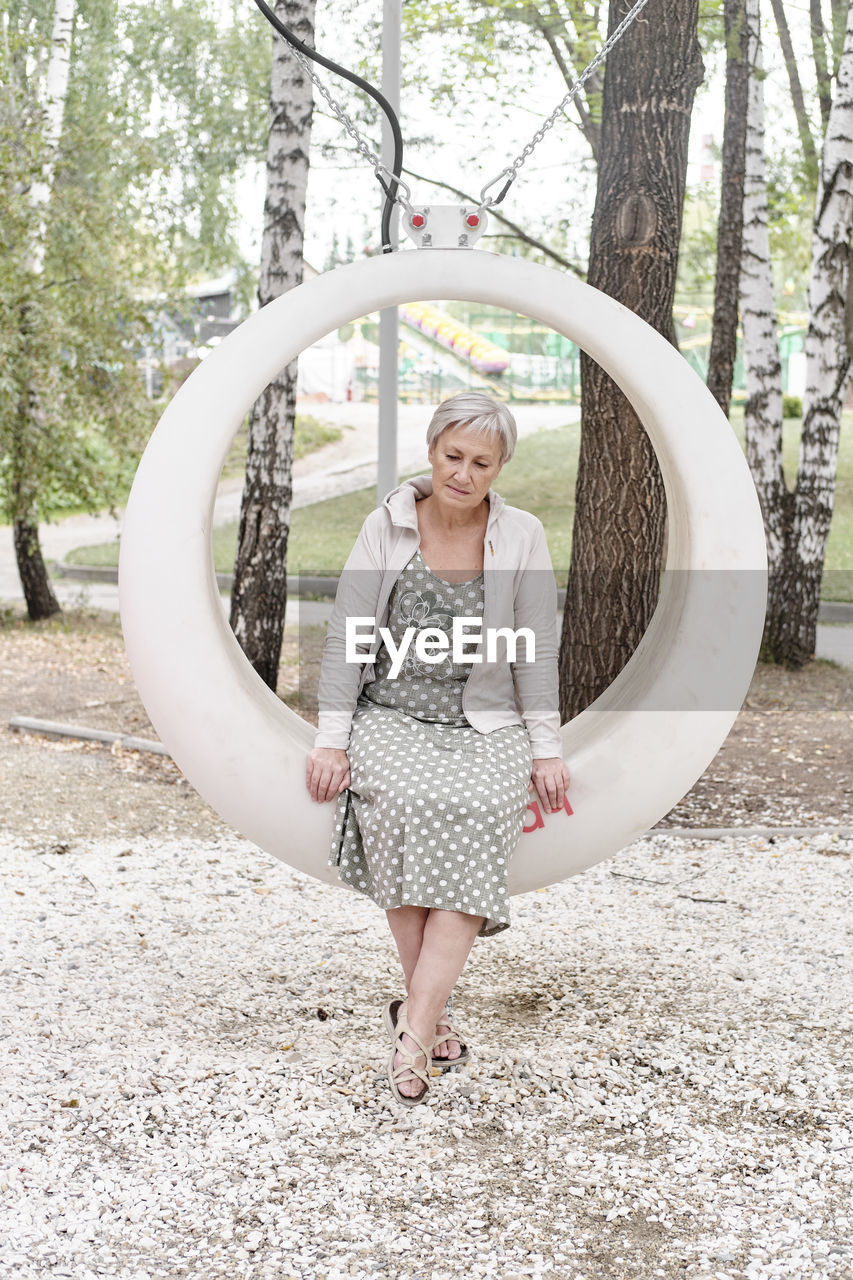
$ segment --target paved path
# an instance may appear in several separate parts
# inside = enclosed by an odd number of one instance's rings
[[[349,427],[341,439],[294,463],[294,508],[376,484],[377,407],[366,403],[325,404],[306,403],[299,408],[326,421]],[[48,560],[61,561],[76,547],[111,541],[120,535],[122,512],[117,521],[106,514],[73,516],[59,522],[40,526],[41,547]],[[424,440],[429,408],[419,405],[400,405],[398,441],[398,470],[400,474],[422,467],[428,470]],[[82,605],[118,612],[117,585],[56,578],[53,587],[62,605]],[[817,625],[817,655],[853,667],[853,605],[838,622]],[[515,406],[514,411],[521,438],[541,429],[552,429],[578,418],[579,409],[571,406]],[[23,599],[16,567],[10,526],[0,526],[0,601],[19,601]],[[220,484],[214,510],[214,523],[220,525],[238,520],[243,480],[238,478]],[[285,622],[309,624],[325,621],[331,613],[330,603],[288,601]]]
[[[300,507],[376,484],[377,426],[377,405],[364,403],[305,403],[299,408],[335,425],[350,426],[339,440],[294,463],[294,507]],[[112,541],[120,536],[121,522],[104,513],[95,515],[81,514],[39,527],[42,550],[48,561],[62,561],[76,547]],[[430,409],[420,405],[400,405],[398,439],[398,472],[402,474],[420,468],[429,471],[424,440]],[[514,408],[520,438],[543,428],[551,429],[577,419],[580,410],[573,406],[533,405]],[[116,586],[109,584],[83,584],[71,579],[56,579],[53,586],[61,603],[74,603],[84,597],[94,607],[118,610]],[[0,525],[0,600],[23,600],[15,561],[11,527]],[[235,478],[219,485],[214,510],[215,526],[239,520],[243,478]]]

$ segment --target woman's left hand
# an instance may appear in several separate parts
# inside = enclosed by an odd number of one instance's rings
[[[563,805],[565,792],[570,780],[569,771],[561,757],[533,759],[532,772],[528,790],[531,791],[535,788],[543,808],[547,811],[558,811]]]

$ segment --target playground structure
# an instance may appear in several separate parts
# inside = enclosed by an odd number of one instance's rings
[[[399,397],[402,402],[436,403],[459,389],[480,389],[507,403],[552,402],[579,403],[581,387],[580,352],[578,345],[530,316],[502,308],[445,300],[435,303],[400,306]],[[711,332],[711,313],[703,308],[685,304],[674,307],[678,349],[697,374],[706,381]],[[804,348],[806,317],[798,313],[779,313],[783,391],[800,398],[804,389]],[[356,360],[353,378],[354,399],[374,401],[378,398],[378,350],[374,361]],[[733,380],[733,400],[736,404],[746,398],[745,375],[739,345]],[[378,336],[378,317],[368,316],[355,323],[362,337],[375,343]]]
[[[403,402],[435,403],[460,389],[479,389],[499,400],[514,402],[550,401],[576,403],[580,394],[580,353],[577,345],[534,318],[501,308],[469,303],[443,301],[439,303],[414,303],[400,306],[399,399]],[[356,364],[354,379],[355,398],[375,401],[379,395],[376,363],[371,367],[364,361]],[[359,321],[361,335],[369,339],[378,333],[375,316]]]

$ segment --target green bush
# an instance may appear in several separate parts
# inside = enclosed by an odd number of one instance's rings
[[[783,397],[783,418],[787,419],[792,418],[801,418],[803,410],[801,397],[794,395],[785,394]]]

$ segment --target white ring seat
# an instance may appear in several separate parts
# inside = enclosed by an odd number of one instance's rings
[[[408,250],[357,262],[304,283],[252,315],[207,356],[172,400],[143,452],[122,528],[119,579],[121,620],[133,675],[153,726],[185,776],[222,818],[265,851],[319,880],[339,884],[337,868],[327,866],[335,805],[313,803],[305,786],[306,756],[313,746],[314,729],[276,697],[250,666],[228,625],[215,579],[211,539],[212,514],[219,474],[236,432],[259,393],[299,352],[339,326],[381,308],[408,302],[453,298],[509,308],[532,317],[576,342],[610,374],[629,398],[650,437],[662,471],[668,509],[668,547],[659,603],[639,646],[610,688],[561,730],[564,757],[570,769],[569,811],[542,815],[532,808],[510,865],[509,890],[513,895],[558,882],[610,856],[657,823],[692,788],[725,740],[750,684],[763,630],[767,581],[765,537],[756,491],[741,448],[711,393],[672,345],[624,306],[575,278],[529,262],[477,250]]]

